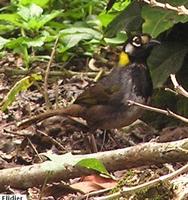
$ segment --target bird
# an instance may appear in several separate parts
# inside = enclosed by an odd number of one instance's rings
[[[142,116],[142,109],[138,107],[129,105],[128,101],[131,100],[140,103],[147,104],[152,94],[153,88],[152,80],[151,78],[149,69],[147,65],[147,60],[154,46],[160,44],[159,40],[153,39],[148,33],[143,33],[141,34],[136,34],[130,37],[125,43],[119,56],[119,61],[113,68],[110,73],[101,79],[95,84],[85,89],[77,98],[73,103],[73,104],[65,108],[60,108],[43,113],[24,120],[19,123],[18,126],[24,128],[34,123],[37,123],[45,119],[53,116],[76,117],[84,119],[87,123],[87,125],[92,132],[98,129],[102,129],[106,130],[113,129],[118,129],[129,125]]]

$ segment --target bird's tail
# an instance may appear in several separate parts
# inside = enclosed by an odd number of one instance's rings
[[[61,108],[53,110],[48,111],[44,113],[39,114],[23,120],[22,121],[17,123],[17,126],[21,129],[25,128],[33,124],[35,124],[46,119],[50,117],[57,116],[66,116],[79,117],[83,117],[85,109],[82,106],[75,104],[72,105],[66,108]]]

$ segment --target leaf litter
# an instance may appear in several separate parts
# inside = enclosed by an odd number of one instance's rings
[[[58,117],[56,116],[34,125],[23,130],[18,130],[15,123],[31,115],[40,113],[45,111],[45,104],[42,92],[42,80],[38,85],[34,85],[25,91],[17,95],[15,100],[11,106],[4,113],[0,111],[0,136],[1,140],[0,149],[0,165],[1,169],[19,166],[29,165],[41,162],[40,153],[45,153],[49,152],[57,154],[62,154],[62,146],[66,152],[77,151],[81,153],[89,153],[88,146],[85,141],[86,134],[84,128],[83,122],[79,123],[71,118]],[[154,166],[153,167],[128,170],[113,173],[118,180],[107,179],[96,175],[74,179],[66,183],[59,183],[47,184],[43,191],[39,188],[29,188],[26,190],[19,190],[20,193],[27,193],[31,199],[39,199],[40,196],[43,199],[74,199],[81,195],[104,188],[116,188],[117,191],[123,186],[136,185],[154,178],[166,173],[166,167],[159,168]],[[100,151],[106,151],[135,145],[140,143],[149,141],[157,136],[161,139],[164,135],[164,131],[160,138],[160,132],[142,121],[138,121],[132,125],[119,130],[111,130],[109,131],[97,130],[95,136],[96,141]],[[69,106],[79,94],[89,85],[93,83],[93,79],[89,77],[80,75],[64,78],[58,77],[50,79],[48,91],[50,101],[54,107],[61,106]],[[0,97],[2,101],[12,86],[22,76],[15,77],[10,76],[1,72],[0,90],[1,92]],[[18,63],[22,63],[16,55],[10,54],[7,59],[3,58],[0,61],[2,64],[2,69],[6,67],[14,69]],[[78,71],[83,70],[83,64],[88,62],[82,58],[82,62],[78,63],[76,59],[70,62],[70,66],[65,68],[76,70],[75,65],[78,69]],[[101,60],[96,59],[100,56],[95,55],[94,57],[97,68],[105,65]],[[107,69],[114,65],[112,64],[116,59],[117,53],[115,52],[116,57],[110,56],[114,59],[107,64]],[[102,49],[102,56],[109,56],[109,49]],[[46,64],[42,63],[33,63],[33,66],[44,68]],[[6,192],[14,191],[14,188],[7,188]],[[56,63],[53,68],[60,69]],[[181,132],[181,128],[178,128],[177,132]],[[175,126],[174,131],[177,131]]]

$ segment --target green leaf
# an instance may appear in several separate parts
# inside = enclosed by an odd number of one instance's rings
[[[102,25],[102,26],[107,27],[107,25],[117,16],[114,14],[103,12],[98,15],[98,19],[99,19]]]
[[[52,11],[52,13],[44,15],[42,15],[37,18],[33,18],[28,21],[29,22],[24,22],[23,25],[24,28],[28,30],[32,30],[37,31],[45,25],[45,24],[53,19],[58,16],[61,12],[59,11]]]
[[[41,47],[44,43],[46,39],[46,37],[44,36],[40,37],[32,38],[25,37],[21,37],[14,39],[8,41],[6,45],[7,48],[13,49],[18,48],[22,46],[31,47]]]
[[[62,10],[60,11],[54,10],[56,11],[53,11],[49,14],[42,15],[38,20],[38,22],[37,20],[38,24],[37,29],[40,29],[42,27],[48,22],[60,15],[63,11]]]
[[[82,27],[71,27],[73,28],[68,28],[63,30],[60,32],[62,41],[62,43],[65,45],[60,47],[62,48],[59,48],[59,52],[64,52],[73,47],[77,45],[80,41],[87,40],[93,40],[91,39],[101,40],[102,38],[102,34],[99,32],[90,28]]]
[[[27,21],[33,18],[37,18],[42,15],[43,11],[43,9],[35,4],[32,4],[26,7],[27,6],[20,6],[20,8],[19,8],[17,13],[26,21]]]
[[[6,110],[8,106],[12,104],[12,103],[15,99],[17,94],[23,91],[28,89],[35,81],[43,79],[42,78],[42,76],[38,74],[32,74],[32,75],[25,77],[16,83],[11,89],[8,93],[5,98],[1,104],[1,110],[4,111]]]
[[[17,12],[20,16],[21,17],[26,21],[28,21],[33,18],[36,18],[42,15],[43,11],[43,9],[35,4],[32,4],[28,6],[20,6],[20,8],[18,8],[18,12]]]
[[[153,82],[154,86],[154,88],[158,88],[162,86],[163,84],[167,79],[171,73],[176,73],[181,67],[183,63],[184,59],[185,56],[188,51],[188,48],[184,45],[180,43],[170,42],[164,42],[159,46],[157,47],[153,50],[151,55],[148,60],[148,64],[150,69]]]
[[[41,47],[44,43],[46,39],[46,37],[38,37],[34,38],[29,38],[22,43],[25,44],[29,47]]]
[[[98,39],[102,39],[102,34],[100,32],[90,28],[84,27],[71,27],[73,28],[68,28],[61,31],[60,33],[65,35],[68,34],[73,34],[82,33],[90,35],[94,38]]]
[[[84,159],[78,162],[76,165],[90,169],[97,171],[103,174],[105,174],[109,176],[110,175],[109,172],[108,172],[103,164],[103,163],[98,160],[94,158],[87,158],[89,159]]]
[[[49,2],[51,0],[41,0],[43,1],[39,0],[19,0],[19,4],[24,6],[30,4],[35,4],[41,7],[45,7]]]
[[[69,35],[64,36],[63,41],[64,41],[66,50],[71,48],[75,46],[82,40],[87,40],[92,39],[92,36],[90,34],[84,33],[79,33],[75,34]]]
[[[6,24],[2,25],[4,24],[0,24],[0,35],[3,35],[8,33],[9,32],[13,31],[16,27],[14,25],[10,24],[5,23],[7,24],[5,25]]]
[[[188,16],[186,15],[178,15],[178,13],[174,11],[171,11],[166,9],[158,8],[154,8],[146,5],[146,6],[143,7],[142,12],[142,17],[144,18],[145,22],[143,25],[143,32],[149,33],[154,37],[156,37],[162,32],[169,29],[170,28],[175,24],[179,22],[181,22],[183,23],[188,21]],[[179,6],[181,5],[188,6],[188,0],[177,0],[179,1],[173,0],[169,0],[171,1],[166,1],[167,4],[167,2],[174,6]]]
[[[14,38],[10,40],[8,40],[10,41],[6,43],[6,47],[10,49],[14,49],[18,48],[22,46],[26,46],[25,41],[28,39],[25,37],[19,37],[15,39],[16,38]]]
[[[2,49],[9,40],[4,38],[0,36],[0,49]]]
[[[104,38],[104,40],[106,43],[113,44],[120,44],[124,43],[127,39],[127,34],[124,32],[120,32],[118,33],[117,33],[116,37],[112,38]]]
[[[22,23],[20,22],[21,18],[18,14],[0,14],[0,20],[2,20],[10,23],[16,25],[14,26],[22,27]]]
[[[123,2],[121,1],[117,1],[116,3],[116,0],[109,0],[107,4],[107,8],[106,9],[107,11],[111,9],[113,6],[113,9],[118,11],[122,10],[123,7],[123,9],[128,6],[131,2],[131,0],[124,0]]]
[[[141,16],[141,5],[139,2],[135,1],[134,1],[126,7],[108,26],[106,32],[105,36],[108,37],[112,37],[116,35],[116,33],[120,31],[120,30],[124,30],[128,32],[135,32],[133,31],[139,32],[141,31],[141,27],[143,22],[143,20]]]
[[[43,13],[43,9],[40,7],[34,4],[32,4],[28,6],[21,6],[18,13],[22,19],[22,27],[27,30],[32,30],[37,31],[45,25],[45,24],[53,19],[59,15],[63,11],[56,11],[58,10],[53,11],[49,14],[41,14]]]

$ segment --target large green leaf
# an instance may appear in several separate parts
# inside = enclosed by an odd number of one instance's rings
[[[174,42],[164,42],[159,46],[157,47],[153,50],[151,55],[148,60],[148,64],[150,68],[151,73],[154,86],[154,88],[158,88],[162,86],[163,84],[167,79],[171,73],[176,73],[181,67],[183,63],[184,59],[185,56],[188,51],[188,48],[184,45],[180,43]]]
[[[143,21],[142,17],[141,16],[141,5],[139,2],[135,1],[134,1],[128,5],[112,22],[108,25],[105,36],[108,37],[112,37],[116,35],[116,33],[120,31],[121,30],[125,30],[128,32],[140,32]]]
[[[63,41],[65,44],[65,46],[66,50],[71,48],[77,45],[80,41],[85,40],[87,40],[92,39],[92,35],[85,33],[75,33],[77,34],[68,35],[64,36]]]
[[[108,25],[116,16],[114,13],[107,13],[104,11],[98,15],[98,19],[99,19],[103,27],[107,27]]]
[[[117,33],[116,37],[112,38],[104,38],[104,41],[107,43],[112,44],[116,44],[116,45],[124,43],[127,39],[127,34],[124,32],[121,32]]]
[[[90,28],[86,27],[71,27],[73,28],[68,28],[63,30],[60,32],[61,36],[62,43],[65,45],[59,48],[59,52],[64,52],[73,47],[77,45],[80,41],[87,40],[93,40],[91,39],[101,40],[102,38],[102,34],[100,32]]]
[[[156,37],[162,32],[169,29],[170,28],[175,24],[179,22],[187,22],[188,20],[188,16],[186,15],[178,15],[178,13],[174,11],[172,11],[165,9],[160,8],[156,8],[146,5],[142,8],[142,17],[144,18],[145,22],[143,25],[143,32],[149,33],[154,37]],[[164,2],[168,3],[167,2],[174,6],[178,6],[183,5],[188,6],[188,0],[169,0]]]

